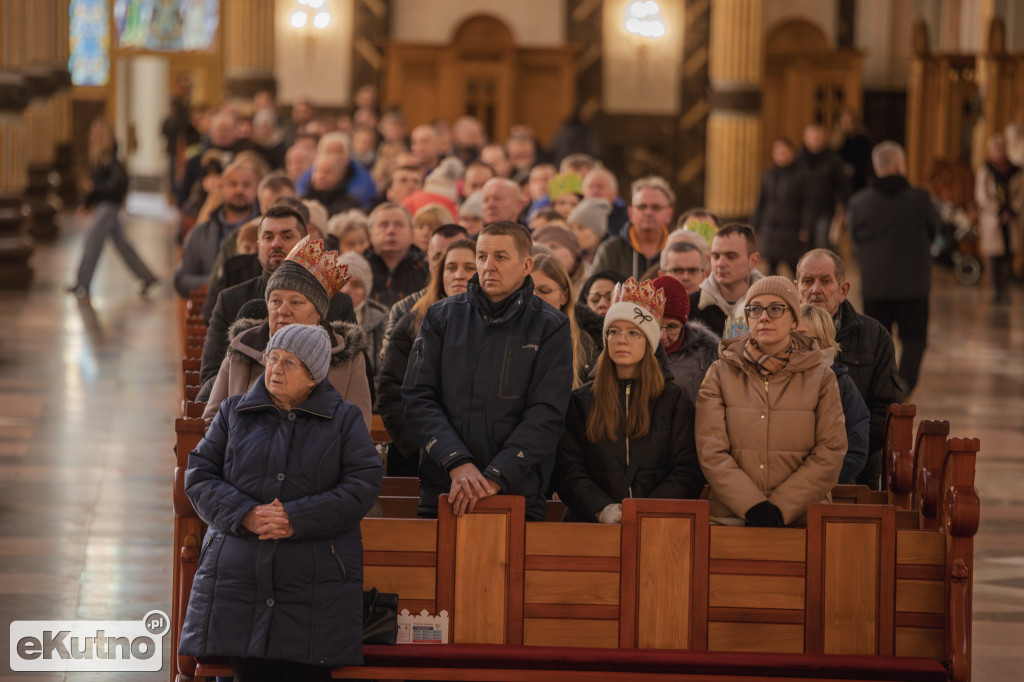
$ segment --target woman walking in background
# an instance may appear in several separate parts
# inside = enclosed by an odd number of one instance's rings
[[[81,298],[89,295],[90,284],[105,242],[110,238],[126,264],[141,282],[140,294],[144,296],[152,285],[156,283],[156,278],[141,259],[125,235],[119,212],[128,190],[128,178],[125,168],[117,158],[117,148],[112,129],[105,119],[99,118],[92,123],[89,135],[88,157],[91,186],[79,211],[83,217],[86,211],[93,210],[92,221],[86,234],[84,250],[75,283],[68,287],[68,291]]]

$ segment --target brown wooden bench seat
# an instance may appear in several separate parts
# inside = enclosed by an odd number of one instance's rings
[[[604,680],[686,680],[727,679],[733,682],[752,680],[845,680],[919,682],[948,682],[948,674],[938,661],[922,658],[875,656],[811,655],[804,654],[696,652],[665,650],[612,649],[467,644],[441,645],[364,645],[364,666],[341,667],[332,671],[332,679],[496,680],[501,681],[531,679],[598,682]],[[222,661],[199,661],[198,676],[230,675],[230,667]]]

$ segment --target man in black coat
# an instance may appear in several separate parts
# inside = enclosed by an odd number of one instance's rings
[[[847,222],[856,257],[861,270],[864,313],[877,320],[891,332],[893,323],[897,324],[903,349],[899,364],[899,374],[905,393],[909,398],[917,382],[926,344],[932,261],[930,248],[941,225],[941,219],[927,191],[910,185],[906,178],[906,159],[903,147],[893,142],[883,142],[874,148],[872,155],[876,177],[850,200],[847,215]]]
[[[235,320],[239,311],[247,301],[265,298],[266,286],[270,276],[279,267],[293,247],[307,234],[306,224],[299,212],[289,206],[275,205],[267,209],[260,224],[257,241],[258,249],[257,255],[264,271],[260,276],[223,290],[219,293],[210,318],[201,361],[201,387],[199,399],[203,401],[207,397],[227,351],[228,341],[228,329]],[[339,292],[331,300],[328,315],[329,319],[350,322],[356,322],[351,299],[345,294]]]
[[[369,215],[371,246],[363,254],[370,264],[373,275],[372,299],[390,308],[395,303],[426,286],[428,275],[423,252],[413,244],[412,218],[407,209],[392,202],[384,202],[376,207]]]
[[[842,260],[833,252],[826,249],[817,249],[806,253],[797,265],[796,284],[802,303],[820,307],[829,312],[836,327],[836,340],[841,348],[838,358],[847,368],[848,372],[870,411],[869,453],[866,465],[857,478],[857,482],[878,490],[880,483],[886,414],[890,403],[902,403],[904,398],[897,372],[893,343],[889,334],[881,324],[870,317],[858,313],[846,298],[850,288]]]
[[[523,225],[501,221],[483,228],[477,244],[478,271],[469,284],[469,291],[439,301],[428,310],[413,345],[402,391],[407,419],[421,446],[419,515],[436,516],[439,495],[447,494],[457,516],[472,510],[478,500],[498,493],[525,496],[527,520],[543,520],[546,515],[545,493],[553,469],[557,445],[563,431],[572,384],[572,350],[568,318],[533,295],[531,239]]]
[[[846,203],[850,195],[849,181],[841,158],[827,147],[826,132],[820,125],[813,124],[806,127],[803,138],[804,146],[794,163],[801,173],[803,190],[803,228],[809,231],[812,245],[817,248],[830,247],[829,236],[831,223],[838,206]]]

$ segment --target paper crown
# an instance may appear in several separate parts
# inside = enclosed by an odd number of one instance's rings
[[[338,264],[339,253],[335,251],[324,251],[324,240],[314,239],[306,236],[295,245],[285,260],[292,261],[301,266],[314,276],[326,292],[328,301],[340,291],[349,278],[347,265]]]
[[[548,194],[551,201],[552,201],[565,194],[576,194],[582,196],[582,180],[579,175],[572,173],[567,173],[554,176],[548,182]]]
[[[611,305],[614,306],[619,303],[630,304],[642,308],[653,316],[656,323],[660,326],[663,316],[666,299],[664,291],[655,287],[649,280],[639,284],[631,277],[624,282],[616,285],[613,291]]]

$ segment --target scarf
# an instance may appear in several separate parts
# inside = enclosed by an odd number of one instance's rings
[[[760,376],[766,380],[787,365],[793,352],[797,346],[796,340],[792,338],[790,343],[785,349],[774,355],[764,353],[757,345],[752,337],[745,344],[742,356],[744,360],[755,366]]]
[[[684,323],[678,337],[671,345],[665,346],[666,355],[670,357],[678,351],[681,347],[685,338],[687,327]]]

